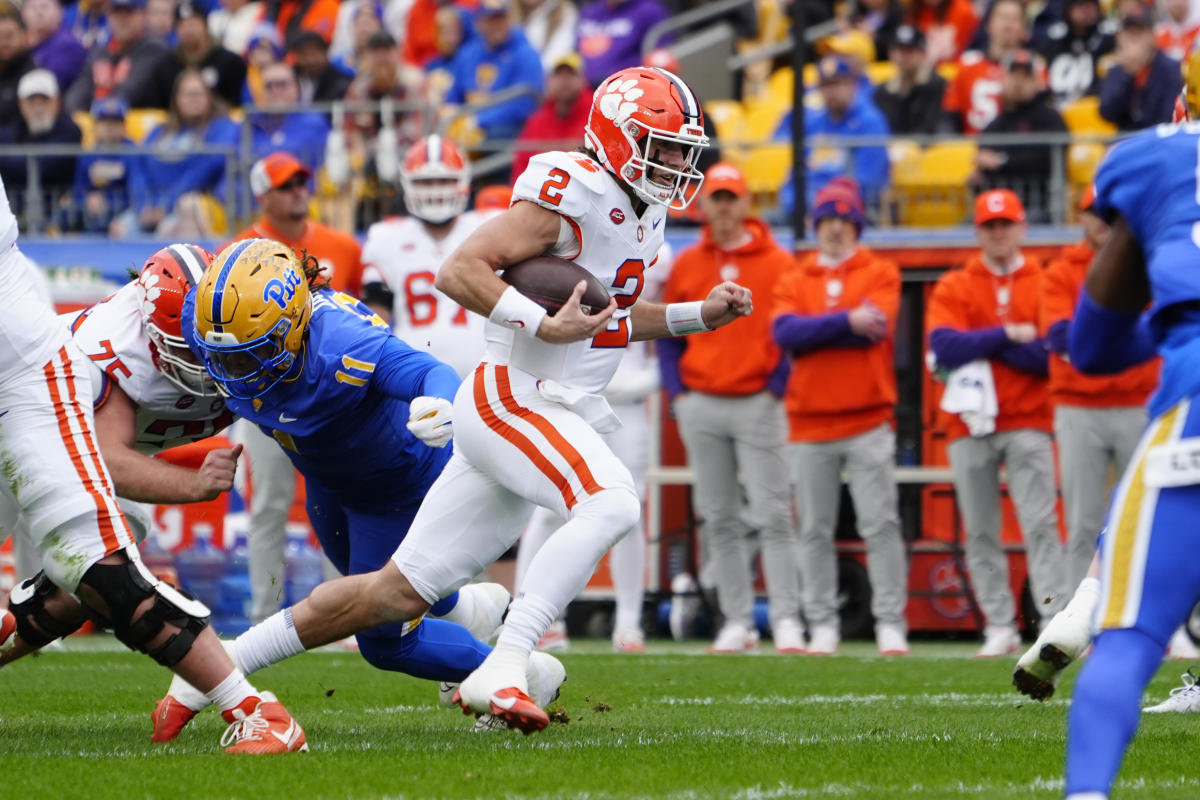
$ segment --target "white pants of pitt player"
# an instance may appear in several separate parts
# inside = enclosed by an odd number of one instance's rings
[[[86,358],[68,340],[42,368],[28,368],[0,384],[0,462],[3,466],[3,478],[0,482],[0,531],[11,532],[20,525],[25,526],[40,556],[41,566],[54,584],[73,593],[84,573],[101,558],[134,543],[133,537],[117,505],[110,476],[101,458],[95,437],[91,402],[92,392]],[[0,308],[0,328],[4,325],[3,312]]]
[[[462,382],[454,403],[455,452],[424,500],[407,535],[392,559],[417,592],[430,604],[458,588],[499,557],[518,539],[536,506],[544,506],[568,521],[537,551],[494,650],[477,672],[495,672],[497,683],[489,692],[513,686],[525,691],[524,665],[530,651],[559,613],[586,584],[604,553],[638,522],[641,506],[630,472],[582,416],[539,394],[537,377],[516,369],[484,363]]]

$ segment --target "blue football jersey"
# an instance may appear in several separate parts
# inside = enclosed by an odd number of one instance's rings
[[[421,375],[442,362],[397,340],[383,321],[363,304],[346,294],[324,289],[313,292],[313,310],[301,355],[291,374],[254,400],[225,399],[231,411],[255,423],[280,443],[300,472],[346,502],[357,505],[393,503],[421,497],[449,459],[450,448],[433,449],[408,432],[409,403],[388,394],[372,383],[374,368],[386,346],[405,350],[404,368],[419,387]],[[185,299],[182,327],[190,348],[198,350],[194,326],[194,288]]]
[[[1200,184],[1200,122],[1181,125],[1163,125],[1140,132],[1114,145],[1099,167],[1094,180],[1095,198],[1093,209],[1103,218],[1111,222],[1117,212],[1122,216],[1144,252],[1152,296],[1151,325],[1158,339],[1163,333],[1155,323],[1161,309],[1177,303],[1200,300]]]

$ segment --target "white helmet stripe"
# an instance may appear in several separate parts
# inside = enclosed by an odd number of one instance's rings
[[[426,154],[427,162],[431,164],[438,164],[442,162],[442,141],[440,136],[436,134],[430,134],[426,140],[426,146],[427,150]]]
[[[660,68],[653,68],[669,79],[675,87],[682,100],[684,108],[683,109],[686,115],[699,121],[700,115],[700,107],[698,102],[685,82],[682,81],[679,77],[668,71]]]
[[[171,254],[184,272],[187,281],[189,286],[195,286],[202,276],[206,266],[196,252],[194,247],[190,245],[177,243],[169,246],[167,249]]]

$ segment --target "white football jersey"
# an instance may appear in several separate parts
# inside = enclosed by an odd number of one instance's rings
[[[150,341],[144,332],[136,282],[130,282],[107,298],[80,312],[62,315],[80,349],[88,358],[93,369],[92,382],[95,406],[100,409],[114,383],[129,396],[136,407],[134,446],[138,451],[149,454],[209,437],[231,424],[235,418],[219,396],[199,397],[185,392],[165,378],[154,365]]]
[[[635,214],[632,203],[615,178],[588,156],[575,152],[549,152],[534,156],[514,186],[513,200],[527,200],[563,215],[575,235],[562,239],[552,254],[572,261],[592,272],[617,300],[619,306],[607,329],[588,341],[554,345],[489,322],[487,327],[486,361],[507,365],[585,392],[600,393],[608,383],[621,360],[632,334],[628,309],[642,292],[645,282],[644,271],[654,265],[663,242],[667,207],[650,204],[639,219]]]
[[[434,239],[421,221],[413,217],[392,218],[373,224],[368,231],[363,250],[363,285],[380,281],[394,293],[393,329],[397,336],[412,347],[426,351],[455,369],[463,378],[483,359],[485,318],[469,312],[434,287],[436,273],[448,256],[485,221],[499,213],[469,211],[456,218],[448,234],[441,240]]]
[[[0,383],[31,367],[39,370],[69,339],[69,335],[50,307],[42,299],[36,268],[16,247],[18,232],[17,221],[11,209],[3,184],[0,180],[0,282],[5,288],[0,294]]]

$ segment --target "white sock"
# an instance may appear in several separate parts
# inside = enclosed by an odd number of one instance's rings
[[[248,697],[255,697],[259,695],[258,690],[251,685],[240,670],[236,669],[220,683],[207,694],[207,698],[223,712],[238,706]]]
[[[542,598],[527,593],[513,601],[496,645],[496,650],[503,648],[528,654],[558,616],[559,610],[554,604]]]
[[[639,528],[635,528],[624,537],[610,550],[609,563],[615,594],[615,609],[614,630],[633,628],[640,629],[644,598],[646,541]]]
[[[524,590],[523,584],[530,565],[536,555],[552,534],[565,522],[553,512],[543,507],[537,507],[520,540],[518,548],[514,581],[514,597]]]
[[[305,651],[294,625],[290,606],[254,626],[236,639],[235,664],[248,675],[258,670]]]
[[[1073,793],[1066,796],[1065,800],[1108,800],[1108,796],[1100,792],[1084,792],[1082,793]]]

